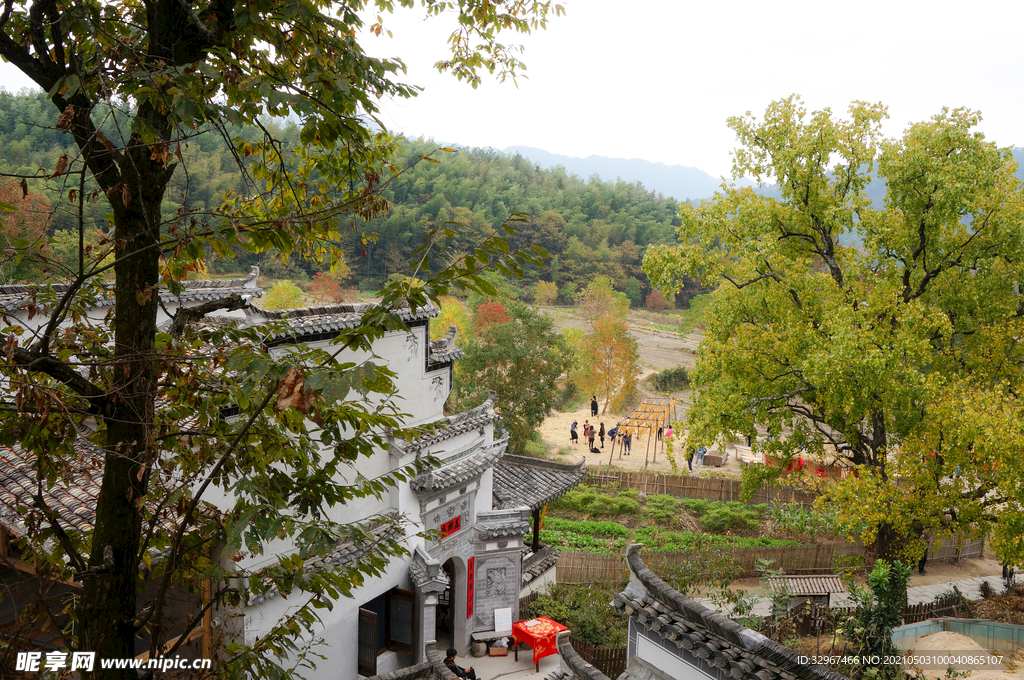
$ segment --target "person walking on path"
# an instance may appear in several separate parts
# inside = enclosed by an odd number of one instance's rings
[[[592,424],[590,427],[588,439],[589,447],[592,451],[595,447],[596,429]]]
[[[602,449],[604,448],[606,432],[605,427],[603,422],[600,422],[600,428],[598,433],[600,440]]]
[[[592,417],[597,417],[598,415],[599,405],[595,395],[593,395],[591,401],[591,409]]]
[[[570,427],[570,435],[571,443],[578,445],[578,434],[577,429],[578,425],[577,421],[573,421]]]
[[[925,548],[924,553],[918,563],[918,571],[920,575],[926,575],[926,566],[933,538],[932,534],[929,532],[924,534],[923,538],[925,539]]]

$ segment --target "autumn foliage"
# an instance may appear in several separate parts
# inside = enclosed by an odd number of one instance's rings
[[[314,275],[308,291],[309,295],[319,302],[335,304],[345,302],[346,297],[345,292],[341,287],[339,283],[327,273],[323,272],[319,272]]]
[[[0,213],[0,246],[4,253],[0,267],[0,283],[19,282],[26,278],[33,267],[39,264],[38,255],[43,253],[45,248],[44,231],[50,208],[49,203],[42,194],[28,192],[27,188],[11,179],[0,178],[0,205],[3,209]],[[14,257],[20,254],[27,258],[15,266]]]
[[[507,309],[499,303],[494,301],[487,301],[480,304],[477,308],[473,316],[473,323],[476,333],[481,333],[490,327],[508,322],[510,318],[506,313]]]

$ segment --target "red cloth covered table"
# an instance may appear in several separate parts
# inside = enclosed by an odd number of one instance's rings
[[[535,665],[535,669],[539,671],[539,659],[557,653],[556,642],[556,637],[559,632],[569,630],[565,626],[546,617],[537,617],[536,619],[517,621],[512,625],[512,636],[515,643],[515,657],[518,661],[518,647],[519,643],[525,643],[532,648]]]

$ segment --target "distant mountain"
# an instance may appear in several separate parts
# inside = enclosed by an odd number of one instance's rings
[[[697,168],[663,164],[637,159],[621,159],[592,155],[585,158],[579,158],[555,154],[536,148],[524,146],[511,146],[504,149],[505,153],[512,155],[518,154],[534,163],[546,168],[562,166],[570,173],[586,179],[595,174],[605,181],[614,181],[618,179],[628,182],[640,182],[646,189],[661,193],[680,201],[689,199],[696,200],[712,196],[719,188],[721,180]]]

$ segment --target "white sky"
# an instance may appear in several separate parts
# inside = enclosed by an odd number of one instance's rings
[[[432,71],[432,63],[446,56],[446,22],[407,12],[385,19],[395,38],[364,36],[364,45],[372,55],[401,57],[409,67],[408,82],[427,87],[412,101],[384,101],[382,120],[396,131],[461,145],[503,147],[523,144],[570,156],[603,155],[698,167],[715,175],[729,173],[734,139],[724,120],[747,111],[762,112],[770,101],[798,92],[811,110],[827,106],[842,113],[851,100],[880,101],[889,106],[888,134],[897,135],[910,123],[929,118],[944,106],[973,108],[984,113],[983,131],[1002,146],[1024,145],[1024,89],[1020,85],[1024,4],[1016,1],[806,0],[684,2],[680,0],[562,0],[567,14],[552,21],[548,29],[530,36],[507,35],[506,42],[526,45],[527,79],[499,84],[487,78],[478,90]],[[28,84],[7,64],[1,64],[0,84],[12,92]]]

